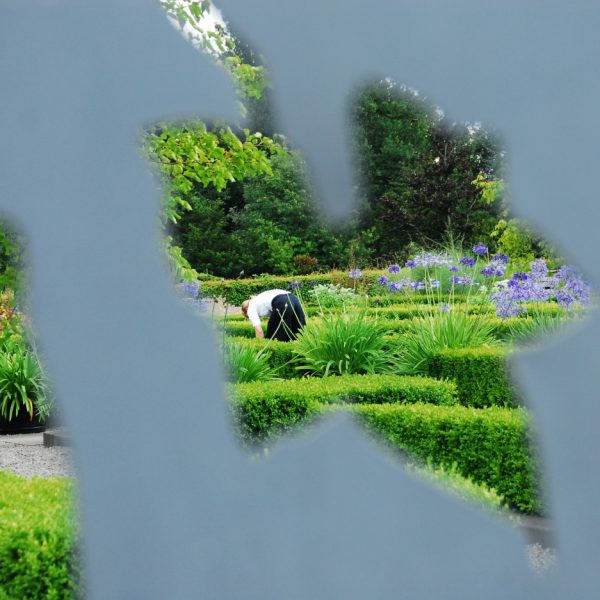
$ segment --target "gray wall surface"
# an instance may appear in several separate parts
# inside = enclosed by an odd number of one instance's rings
[[[409,477],[344,421],[330,422],[303,438],[279,445],[267,461],[253,462],[238,448],[230,428],[215,341],[208,327],[180,305],[169,281],[158,241],[159,192],[139,149],[136,136],[144,124],[182,115],[236,119],[234,93],[224,74],[182,39],[153,2],[141,0],[0,0],[0,209],[23,227],[31,244],[33,320],[73,438],[81,493],[90,599],[300,599],[431,598],[482,599],[591,598],[598,590],[599,510],[600,409],[596,391],[598,320],[590,320],[584,330],[541,351],[519,358],[516,366],[536,417],[561,555],[558,571],[540,580],[528,569],[519,532]],[[493,122],[509,142],[511,190],[520,214],[540,227],[598,282],[596,174],[600,133],[599,5],[589,2],[441,1],[325,1],[221,0],[220,7],[267,57],[283,130],[305,150],[326,209],[340,220],[352,202],[352,158],[347,154],[345,110],[347,90],[367,77],[387,76],[421,90],[457,120]]]

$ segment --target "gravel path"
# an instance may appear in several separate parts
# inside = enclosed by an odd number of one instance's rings
[[[18,475],[29,477],[34,476],[42,477],[63,476],[73,476],[73,472],[70,449],[65,447],[43,447],[43,434],[38,434],[10,435],[0,435],[0,470],[10,471]]]

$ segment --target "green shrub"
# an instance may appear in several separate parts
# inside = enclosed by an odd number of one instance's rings
[[[463,313],[453,311],[446,313],[441,313],[434,317],[412,320],[410,328],[401,340],[402,347],[401,356],[398,362],[399,372],[410,374],[428,374],[430,358],[443,349],[472,348],[495,343],[492,333],[493,328],[485,318],[473,318]]]
[[[518,392],[507,376],[506,347],[485,347],[442,350],[429,356],[427,364],[427,373],[432,377],[449,379],[455,381],[457,385],[460,403],[466,406],[483,407],[496,405],[498,406],[513,407],[518,405]]]
[[[239,384],[233,387],[230,406],[234,427],[243,445],[252,447],[266,444],[275,440],[283,434],[297,432],[309,420],[321,414],[321,406],[318,402],[309,400],[303,396],[290,394],[273,397],[263,394],[252,394],[253,389],[261,389],[269,383],[265,383],[252,389],[253,384]]]
[[[353,374],[358,373],[369,374],[390,372],[393,367],[395,357],[385,336],[386,332],[377,320],[366,320],[363,312],[327,314],[319,321],[308,321],[307,325],[299,332],[293,351],[297,358],[298,369],[320,376]]]
[[[227,371],[230,381],[235,383],[262,382],[275,379],[277,375],[270,362],[270,352],[266,346],[258,347],[229,340],[226,341],[224,351],[224,358]]]
[[[350,407],[359,417],[369,430],[381,436],[389,446],[407,453],[412,458],[448,468],[455,468],[462,475],[496,490],[510,505],[524,512],[539,514],[543,511],[543,505],[536,479],[537,472],[534,456],[533,435],[525,409],[508,409],[496,407],[477,409],[460,406],[436,406],[428,404],[385,404],[381,405],[355,405]]]
[[[43,479],[39,478],[25,479],[6,472],[0,472],[0,598],[11,600],[33,599],[70,600],[76,597],[81,586],[81,576],[76,545],[77,534],[76,519],[73,510],[73,487],[68,480],[60,478]]]

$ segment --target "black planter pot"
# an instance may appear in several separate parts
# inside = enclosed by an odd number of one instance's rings
[[[8,421],[0,415],[0,434],[17,434],[36,433],[43,432],[47,428],[45,424],[39,421],[37,415],[34,415],[32,420],[24,408],[21,408],[18,415],[10,421]]]

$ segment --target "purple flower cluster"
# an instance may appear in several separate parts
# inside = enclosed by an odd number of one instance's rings
[[[462,264],[466,265],[468,267],[474,267],[475,263],[476,262],[474,258],[465,256],[461,258],[459,262]]]
[[[474,245],[472,249],[473,253],[479,255],[483,255],[487,254],[488,250],[488,248],[481,242],[479,242]]]
[[[358,268],[354,268],[356,269],[350,269],[348,276],[353,279],[360,279],[362,276],[362,271]]]
[[[399,273],[401,269],[399,265],[398,264],[394,264],[389,267],[388,268],[388,272],[391,273]],[[408,263],[405,265],[408,266]]]
[[[197,299],[199,292],[200,284],[199,280],[192,283],[182,280],[180,283],[180,289],[182,293],[185,298],[190,298]]]
[[[455,265],[451,265],[448,270],[452,272],[457,272],[459,271],[459,267]]]
[[[492,262],[499,264],[507,264],[509,260],[509,259],[508,255],[504,254],[495,254],[492,258]]]
[[[569,308],[571,303],[575,302],[581,304],[586,305],[590,303],[591,287],[582,278],[576,267],[569,265],[565,265],[559,269],[554,278],[557,290],[555,295],[557,302],[566,308]]]
[[[485,268],[480,271],[480,273],[487,277],[494,276],[503,276],[505,271],[504,272],[504,267],[498,264],[492,263],[488,263]]]
[[[290,283],[290,288],[292,289],[296,289],[303,286],[303,282],[299,280],[295,280],[291,282]]]
[[[405,267],[410,268],[416,268],[418,265],[416,261],[414,260],[410,260],[405,263]]]
[[[451,261],[451,257],[447,254],[424,253],[417,256],[410,262],[414,263],[414,266],[419,266],[427,268],[443,265],[449,264]]]
[[[536,259],[530,263],[531,275],[533,279],[537,280],[541,280],[547,277],[548,273],[548,268],[544,259]]]
[[[451,311],[451,307],[448,303],[444,302],[442,302],[439,306],[439,310],[442,312],[446,312],[446,313]]]
[[[526,310],[522,303],[533,302],[544,302],[554,298],[559,305],[567,309],[574,303],[585,304],[589,302],[591,290],[589,284],[585,283],[575,268],[570,266],[564,266],[552,277],[548,277],[548,268],[544,259],[536,259],[530,263],[530,273],[520,272],[515,273],[502,289],[492,294],[490,298],[496,305],[497,315],[504,318],[517,315]]]
[[[380,285],[386,285],[389,281],[389,277],[385,276],[382,276],[378,278],[377,283]]]
[[[463,276],[454,276],[449,278],[450,282],[456,285],[474,286],[479,284],[475,283],[472,277],[468,275]]]

